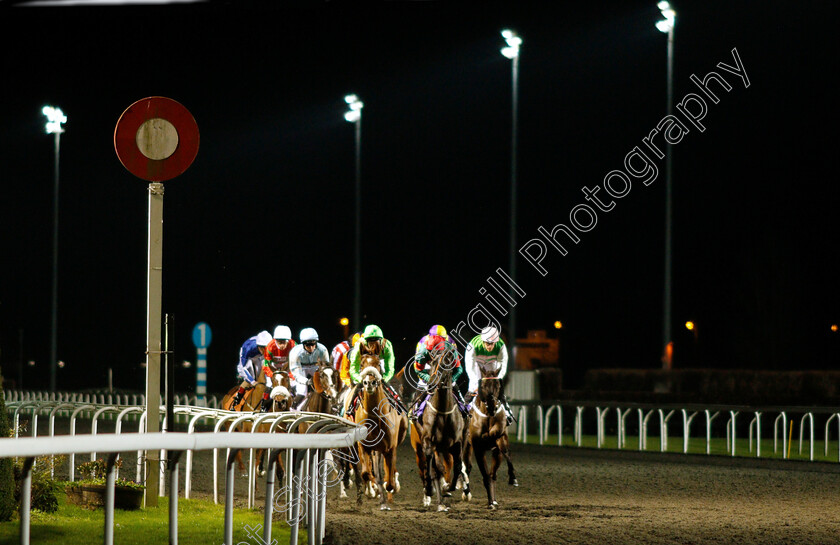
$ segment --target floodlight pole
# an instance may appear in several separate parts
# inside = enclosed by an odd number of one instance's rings
[[[666,142],[666,166],[665,228],[664,271],[663,316],[663,369],[671,369],[673,364],[672,323],[672,228],[673,215],[672,194],[672,146],[670,142]],[[658,6],[664,18],[656,24],[657,29],[668,35],[667,46],[667,78],[666,111],[668,116],[673,116],[673,68],[674,46],[674,32],[676,13],[667,1],[660,1]]]
[[[58,227],[59,217],[59,168],[60,146],[60,131],[54,132],[54,192],[53,237],[53,245],[51,306],[51,330],[50,353],[49,370],[50,368],[50,391],[55,393],[57,385],[57,316],[58,294],[58,241],[59,231]]]
[[[517,164],[518,130],[518,84],[520,47],[523,40],[511,30],[503,30],[502,35],[508,45],[500,51],[505,57],[511,60],[512,82],[511,127],[511,160],[510,183],[510,237],[509,260],[509,276],[515,283],[516,275],[516,240],[517,218]],[[508,319],[508,341],[513,359],[513,366],[515,369],[516,353],[516,309],[514,303],[509,310]]]
[[[53,232],[53,260],[51,306],[51,325],[50,358],[48,364],[50,376],[50,391],[54,392],[56,388],[57,360],[57,311],[58,289],[58,233],[59,205],[59,167],[60,145],[60,135],[64,130],[61,125],[67,122],[67,118],[60,109],[49,106],[42,107],[42,112],[47,118],[46,130],[48,134],[54,134],[54,199]]]
[[[349,109],[344,115],[346,121],[354,123],[355,129],[355,246],[354,250],[355,264],[354,291],[353,326],[357,331],[362,329],[361,319],[361,255],[360,251],[361,239],[361,121],[364,104],[355,94],[345,95],[345,101],[348,105]]]

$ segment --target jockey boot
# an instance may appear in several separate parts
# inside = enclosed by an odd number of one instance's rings
[[[459,403],[459,407],[465,419],[469,419],[471,412],[468,410],[462,394],[459,388],[455,387],[452,390],[454,395]]]
[[[241,402],[244,396],[245,390],[244,388],[240,388],[238,392],[235,395],[232,402],[231,407],[230,405],[230,410],[236,410],[236,406]]]
[[[353,390],[350,392],[349,397],[350,401],[348,406],[347,415],[352,418],[354,417],[356,408],[357,406],[359,391],[361,387],[361,383],[357,383],[357,384],[353,386]]]
[[[262,413],[267,413],[272,403],[270,398],[265,396],[262,400],[260,411]]]
[[[512,410],[509,405],[505,395],[503,393],[501,396],[501,400],[505,408],[506,414],[507,425],[510,426],[514,420]]]
[[[390,398],[389,400],[396,411],[397,410],[398,414],[405,414],[407,411],[401,400],[399,396],[392,387],[388,384],[383,382],[383,386]]]

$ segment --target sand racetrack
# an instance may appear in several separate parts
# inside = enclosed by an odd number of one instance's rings
[[[406,442],[400,450],[398,462],[402,487],[391,512],[379,512],[379,501],[366,498],[361,508],[355,503],[355,489],[350,489],[350,499],[339,499],[336,489],[328,494],[326,543],[367,545],[380,544],[421,545],[522,544],[576,543],[585,544],[840,544],[840,468],[837,464],[792,462],[776,462],[712,457],[600,451],[513,444],[513,457],[520,485],[517,489],[508,485],[506,466],[501,467],[496,491],[501,506],[495,511],[487,510],[485,493],[477,467],[472,467],[473,499],[469,504],[454,495],[450,512],[438,513],[434,501],[430,508],[422,507],[422,491],[413,454]]]

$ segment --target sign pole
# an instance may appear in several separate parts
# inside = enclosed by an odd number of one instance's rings
[[[119,118],[114,133],[114,147],[120,162],[134,175],[149,182],[148,235],[146,383],[146,432],[160,432],[160,386],[162,310],[162,258],[164,181],[172,179],[183,173],[195,159],[199,145],[199,131],[194,119],[187,109],[177,101],[164,97],[155,96],[139,100],[128,107]],[[161,485],[158,478],[162,470],[159,451],[145,450],[145,488],[144,504],[147,508],[157,506]],[[168,421],[174,426],[173,415]]]
[[[164,187],[163,183],[154,182],[149,184],[148,262],[147,281],[147,339],[146,382],[146,433],[160,432],[160,388],[162,271],[163,211],[163,203]],[[146,450],[146,484],[144,503],[145,507],[154,507],[158,506],[160,462],[158,450]]]
[[[196,379],[196,405],[201,406],[206,406],[207,376],[207,349],[212,338],[212,333],[208,324],[204,322],[197,323],[193,329],[192,336],[193,342],[197,350]]]

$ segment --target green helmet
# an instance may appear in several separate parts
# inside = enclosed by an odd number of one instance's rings
[[[383,338],[384,336],[381,329],[377,325],[371,324],[366,326],[363,333],[363,337],[366,338],[376,337],[377,338]]]

